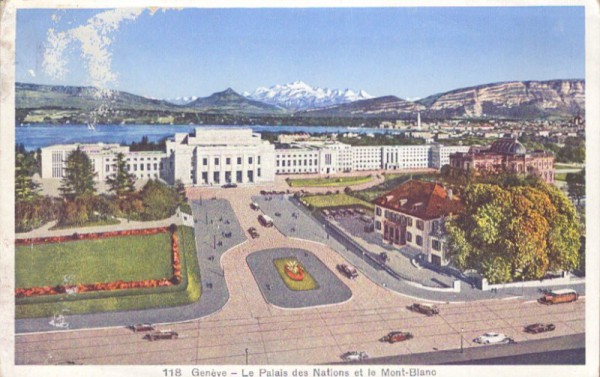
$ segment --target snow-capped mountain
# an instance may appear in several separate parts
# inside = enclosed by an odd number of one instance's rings
[[[178,105],[185,105],[198,99],[198,97],[196,96],[188,96],[190,97],[185,96],[183,97],[178,97],[169,99],[165,99],[165,101]]]
[[[241,94],[247,97],[247,98],[292,110],[301,110],[319,108],[338,105],[353,102],[359,100],[374,98],[364,90],[354,91],[350,89],[338,90],[325,88],[313,87],[301,81],[296,82],[280,85],[275,85],[268,88],[264,87],[257,88],[253,93],[245,92]]]

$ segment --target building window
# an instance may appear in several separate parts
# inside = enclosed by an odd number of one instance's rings
[[[424,222],[420,220],[418,220],[417,219],[416,224],[417,229],[422,230],[424,229]]]
[[[257,176],[260,177],[261,177],[261,168],[258,168],[257,171]]]
[[[411,226],[413,226],[413,221],[411,217],[407,217],[407,226],[413,227]]]
[[[147,165],[147,170],[151,170],[151,165],[149,162]]]
[[[242,163],[242,159],[243,158],[239,157],[237,159],[237,165],[241,165]]]
[[[226,165],[230,165],[231,163],[231,158],[227,157],[229,158],[226,158]]]
[[[219,164],[219,158],[214,158],[214,165],[218,166]]]
[[[248,164],[252,164],[253,162],[253,158],[252,157],[248,157]]]
[[[375,221],[375,229],[377,230],[381,230],[381,222],[379,221]]]
[[[140,165],[140,170],[143,171],[144,169],[144,165],[142,162]]]
[[[110,166],[108,165],[106,165],[106,172],[109,172],[110,170]]]
[[[217,184],[221,183],[220,182],[220,172],[213,172],[213,182]]]
[[[432,240],[432,248],[437,251],[440,251],[441,247],[440,242],[437,240]]]
[[[259,164],[260,166],[261,162],[261,156],[258,156],[257,159],[257,164]]]
[[[276,167],[279,167],[280,166],[280,162],[278,159],[276,162]]]
[[[203,158],[203,166],[207,166],[208,164],[208,158]]]
[[[157,162],[156,164],[155,162],[153,166],[155,171],[156,169],[157,171],[158,166]]]
[[[208,172],[202,172],[202,182],[203,184],[207,184],[208,182]]]
[[[423,242],[422,236],[418,235],[416,237],[416,243],[418,246],[422,246]]]
[[[412,233],[408,232],[406,232],[406,238],[407,242],[411,242],[412,244]]]

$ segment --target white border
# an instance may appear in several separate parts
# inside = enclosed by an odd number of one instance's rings
[[[479,366],[432,366],[439,376],[463,376],[467,374],[476,374],[496,376],[599,376],[599,348],[598,344],[599,328],[599,279],[598,275],[600,243],[600,232],[597,214],[600,214],[599,188],[600,172],[600,147],[600,23],[599,2],[592,0],[564,1],[554,0],[478,0],[468,1],[450,0],[446,1],[390,0],[349,0],[342,2],[334,0],[230,0],[226,2],[214,0],[195,1],[189,0],[108,0],[89,1],[85,4],[76,0],[8,0],[1,5],[0,14],[0,169],[0,215],[0,376],[133,376],[162,376],[162,366],[104,366],[100,367],[14,366],[14,245],[14,83],[15,79],[14,60],[16,13],[18,8],[103,8],[160,6],[172,8],[181,7],[214,8],[261,8],[265,7],[282,8],[369,7],[500,6],[586,6],[586,79],[587,201],[587,227],[586,340],[586,366],[521,366],[501,367]],[[240,367],[217,366],[217,370],[240,371]],[[361,367],[343,367],[352,375]],[[183,370],[190,376],[191,366],[182,366]],[[244,369],[258,371],[258,366]],[[268,369],[280,369],[277,365]],[[310,371],[310,367],[298,367]]]

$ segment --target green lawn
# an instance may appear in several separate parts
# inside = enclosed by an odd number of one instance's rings
[[[196,253],[194,233],[193,228],[179,226],[178,231],[180,238],[180,256],[183,279],[182,283],[176,286],[115,291],[91,292],[75,295],[64,295],[33,297],[16,299],[16,318],[48,317],[58,313],[67,314],[75,314],[99,312],[114,311],[137,310],[150,308],[167,307],[189,304],[197,301],[201,295],[201,287],[200,272]]]
[[[341,193],[339,194],[317,195],[309,196],[305,196],[301,199],[315,208],[326,208],[333,207],[350,206],[357,205],[365,207],[369,209],[373,209],[374,205],[370,203],[355,197]]]
[[[363,190],[350,192],[352,196],[358,199],[369,202],[379,197],[392,190],[398,186],[408,181],[412,178],[414,180],[435,180],[439,179],[439,173],[389,173],[385,175],[384,182],[375,186]]]
[[[304,273],[304,277],[302,281],[295,281],[288,277],[284,269],[286,264],[290,261],[294,260],[297,261],[297,258],[280,258],[278,259],[272,260],[280,276],[286,285],[290,290],[299,291],[304,291],[317,289],[319,286],[312,276],[305,269]]]
[[[344,177],[322,178],[298,179],[290,179],[286,182],[292,187],[327,187],[348,186],[361,184],[366,183],[372,180],[374,178],[371,176],[354,176],[350,177]]]
[[[67,283],[71,284],[86,283],[108,282],[120,280],[127,281],[167,278],[172,275],[170,233],[163,233],[154,235],[140,236],[128,236],[94,240],[73,241],[43,245],[25,246],[16,247],[15,271],[16,283],[16,288],[24,288],[40,286],[52,286]]]
[[[566,181],[566,177],[567,173],[555,173],[555,180],[562,181]]]

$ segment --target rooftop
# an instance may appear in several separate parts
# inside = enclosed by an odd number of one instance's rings
[[[441,184],[430,182],[412,180],[397,187],[393,190],[374,200],[376,205],[413,216],[426,220],[433,219],[460,213],[464,211],[464,206],[460,199],[444,188]]]

